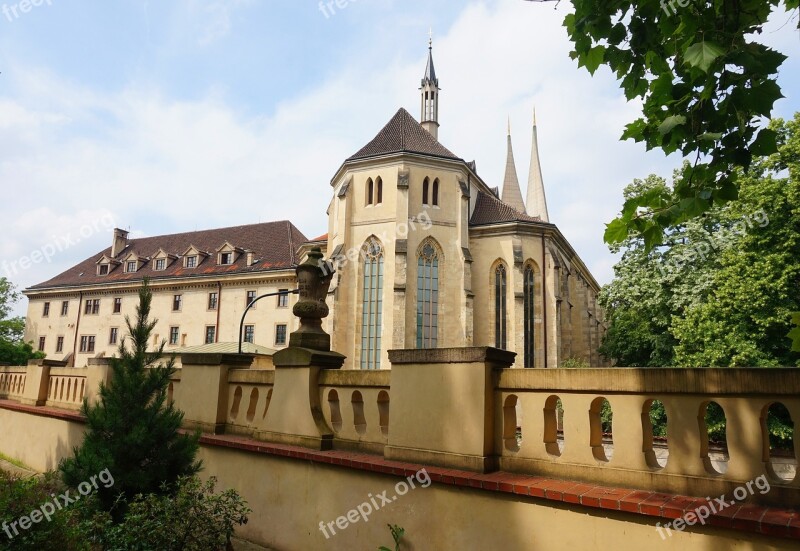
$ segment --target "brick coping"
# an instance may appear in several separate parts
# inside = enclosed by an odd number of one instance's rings
[[[317,451],[290,445],[270,443],[232,435],[215,435],[203,433],[199,442],[207,445],[241,450],[254,453],[298,459],[402,477],[411,476],[424,468],[434,483],[511,494],[605,510],[618,511],[665,519],[669,521],[681,518],[708,503],[706,499],[687,496],[613,487],[545,477],[511,473],[501,471],[485,474],[390,460],[371,454],[336,450],[330,451]],[[711,515],[707,521],[710,526],[777,537],[800,540],[800,511],[738,503]],[[49,407],[33,407],[6,400],[0,400],[0,408],[82,423],[87,422],[80,413]]]

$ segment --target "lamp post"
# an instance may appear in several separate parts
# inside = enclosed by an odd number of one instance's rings
[[[261,299],[274,296],[287,296],[291,294],[297,294],[301,291],[298,289],[293,290],[284,290],[266,294],[259,296],[252,300],[243,313],[241,318],[240,325],[238,345],[238,353],[242,355],[243,337],[243,331],[245,318],[250,309]]]

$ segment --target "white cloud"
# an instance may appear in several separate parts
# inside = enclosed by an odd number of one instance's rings
[[[141,82],[114,93],[93,90],[42,69],[12,68],[14,95],[0,95],[0,182],[13,199],[0,204],[0,216],[13,222],[0,242],[1,261],[47,244],[55,219],[64,227],[78,226],[105,209],[112,211],[119,225],[147,235],[289,218],[310,238],[327,231],[325,212],[330,199],[329,179],[344,159],[370,140],[401,105],[416,114],[419,104],[417,90],[427,52],[422,48],[414,61],[401,60],[388,49],[381,65],[372,65],[376,52],[343,63],[327,73],[333,76],[295,96],[286,97],[276,106],[263,106],[272,115],[253,118],[213,89],[193,100],[166,98],[159,86]],[[668,176],[679,159],[666,159],[659,153],[645,154],[642,145],[618,142],[624,124],[636,117],[637,105],[625,103],[615,81],[602,69],[594,79],[567,57],[570,46],[561,23],[565,10],[526,2],[474,3],[469,4],[447,32],[435,40],[435,60],[442,87],[440,140],[455,153],[478,162],[478,170],[490,185],[501,185],[505,155],[506,115],[511,115],[516,158],[523,187],[527,178],[532,107],[538,107],[540,149],[551,217],[601,282],[610,281],[613,259],[601,240],[605,225],[619,208],[622,188],[633,179],[655,171]],[[14,282],[23,287],[43,281],[110,244],[110,234],[87,239],[85,247],[23,273]],[[230,11],[246,1],[192,2],[195,11],[204,11],[202,40],[214,41],[230,31]]]

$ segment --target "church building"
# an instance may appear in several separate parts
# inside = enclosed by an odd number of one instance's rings
[[[347,356],[345,369],[389,369],[389,349],[491,346],[517,352],[514,368],[557,368],[566,360],[582,360],[593,366],[606,365],[597,350],[606,327],[597,300],[599,285],[554,223],[550,222],[539,156],[535,115],[526,201],[520,187],[509,132],[506,170],[501,194],[478,174],[475,162],[467,162],[438,141],[440,89],[430,44],[427,65],[421,84],[419,121],[401,107],[372,140],[343,162],[331,179],[328,234],[309,241],[291,222],[275,222],[130,240],[123,230],[115,230],[112,246],[48,281],[25,290],[29,301],[26,337],[53,359],[63,359],[80,368],[92,357],[114,354],[124,330],[124,316],[135,312],[137,290],[145,276],[151,280],[154,316],[160,320],[154,345],[165,339],[168,351],[238,342],[240,315],[257,295],[296,288],[294,269],[312,247],[320,247],[338,268],[327,299],[331,312],[326,322],[334,350]],[[266,353],[285,347],[297,323],[290,311],[296,296],[283,295],[259,302],[248,314],[242,338]]]

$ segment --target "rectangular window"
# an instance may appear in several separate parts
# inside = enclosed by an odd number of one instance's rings
[[[50,302],[45,302],[43,305],[43,317],[49,317],[50,311]]]
[[[287,329],[287,325],[283,324],[276,325],[275,344],[278,345],[285,345],[286,343]]]
[[[107,264],[100,264],[98,268],[98,275],[107,275],[109,272],[109,265]]]
[[[61,307],[61,316],[63,317],[68,315],[69,305],[69,301],[63,301]]]
[[[225,252],[227,253],[221,253],[220,256],[220,264],[223,265],[228,265],[233,264],[233,253],[229,252]]]
[[[186,257],[186,267],[189,268],[195,268],[197,265],[197,255],[193,256]]]
[[[114,304],[113,313],[117,314],[122,312],[121,311],[122,303],[122,299],[121,297],[118,297],[114,298]]]
[[[114,345],[116,345],[118,341],[118,328],[110,328],[109,344]]]
[[[46,338],[47,337],[39,337],[39,341],[38,350],[41,352],[43,352],[45,348]]]
[[[256,297],[256,291],[247,291],[246,307],[251,305],[254,301]]]
[[[138,262],[136,261],[128,261],[126,267],[126,272],[136,272],[138,267],[137,266]]]
[[[206,326],[205,344],[213,344],[216,340],[216,326]]]
[[[99,313],[100,299],[87,299],[85,303],[85,307],[84,314],[87,315],[95,315]]]
[[[246,325],[244,328],[244,342],[254,343],[254,325]]]
[[[218,293],[216,292],[211,292],[213,293],[209,293],[208,302],[208,309],[211,310],[217,310],[218,306]]]
[[[164,259],[156,259],[155,264],[155,270],[157,271],[161,271],[165,270],[166,266],[166,260]]]
[[[169,342],[170,345],[176,345],[178,344],[179,334],[179,327],[170,327],[170,331]]]
[[[180,294],[176,294],[173,298],[173,305],[172,310],[175,311],[180,311],[182,307],[182,295]]]
[[[289,300],[288,289],[280,289],[279,292],[282,293],[287,293],[278,295],[277,300],[278,300],[277,304],[278,308],[286,308],[289,304]]]
[[[62,335],[57,338],[56,353],[60,353],[63,352],[64,338]]]
[[[93,353],[95,350],[95,336],[81,336],[80,347],[80,353]]]

